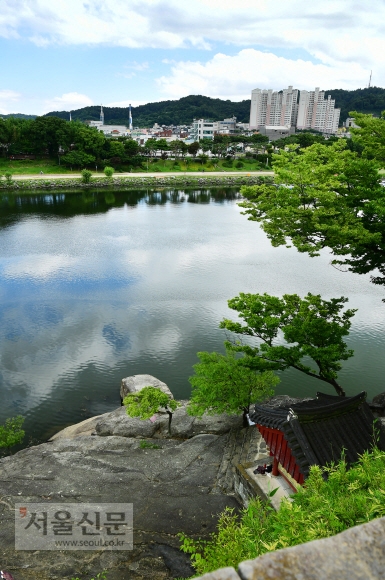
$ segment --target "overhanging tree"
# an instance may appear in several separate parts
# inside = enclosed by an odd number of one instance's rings
[[[385,189],[380,184],[377,161],[359,157],[357,153],[347,149],[342,139],[329,146],[316,144],[303,150],[295,147],[273,156],[273,166],[276,176],[276,186],[245,186],[240,189],[246,200],[240,204],[248,218],[259,222],[274,246],[293,244],[300,252],[306,252],[311,256],[317,256],[322,248],[330,248],[335,258],[332,263],[342,265],[352,272],[363,274],[379,270],[380,276],[372,275],[372,283],[385,285]]]
[[[264,294],[242,294],[228,301],[230,309],[237,311],[245,324],[226,319],[219,326],[239,335],[257,339],[257,345],[249,344],[242,344],[239,340],[225,343],[228,349],[244,355],[244,363],[251,369],[258,372],[283,370],[293,368],[309,376],[331,385],[339,395],[344,396],[346,392],[338,382],[338,372],[341,368],[341,362],[353,356],[353,351],[347,348],[343,338],[349,334],[350,321],[357,310],[351,309],[343,310],[347,299],[343,297],[324,301],[321,296],[308,293],[306,297],[301,298],[296,294],[286,294],[281,298]]]

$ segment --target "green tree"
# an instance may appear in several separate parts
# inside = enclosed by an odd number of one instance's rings
[[[0,425],[0,448],[6,448],[10,452],[11,447],[17,444],[21,443],[25,435],[25,431],[21,429],[25,419],[21,416],[15,416],[17,417],[7,419],[4,425]]]
[[[381,117],[377,118],[370,115],[362,114],[354,111],[349,113],[350,116],[354,118],[355,122],[359,127],[358,129],[351,128],[351,132],[353,135],[353,142],[360,144],[363,148],[363,155],[368,158],[377,160],[382,168],[385,166],[385,111],[383,111]]]
[[[107,166],[104,169],[104,173],[107,178],[112,178],[114,171],[113,167]]]
[[[188,153],[194,156],[196,156],[197,153],[200,148],[199,142],[194,142],[188,145]]]
[[[95,162],[95,156],[94,156],[83,151],[74,150],[62,156],[63,163],[72,167],[83,167],[90,164]]]
[[[344,258],[332,260],[334,264],[343,264],[351,271],[361,274],[371,272],[377,268],[383,276],[372,277],[372,283],[385,284],[385,201],[384,190],[381,186],[376,162],[359,157],[357,153],[348,149],[342,139],[330,145],[315,144],[303,150],[291,149],[272,156],[276,183],[282,186],[245,186],[240,189],[247,201],[240,203],[249,219],[260,222],[273,246],[292,244],[301,252],[307,252],[311,256],[317,256],[322,248],[329,247],[335,256],[344,256]]]
[[[194,365],[195,375],[189,378],[192,388],[192,393],[187,410],[190,415],[201,416],[206,412],[210,414],[225,413],[230,414],[243,412],[244,421],[247,426],[246,416],[251,403],[265,399],[273,394],[273,390],[280,380],[272,371],[256,372],[248,366],[249,361],[247,356],[241,358],[230,348],[226,348],[226,355],[222,355],[216,352],[198,352],[200,362]]]
[[[170,397],[170,396],[159,389],[152,386],[146,386],[139,391],[134,393],[130,393],[123,399],[123,404],[126,408],[127,414],[132,417],[137,417],[143,420],[148,419],[154,415],[158,411],[159,407],[164,407],[169,416],[169,432],[171,427],[172,414],[180,404]]]
[[[318,295],[308,294],[303,299],[295,294],[286,294],[281,298],[264,294],[242,294],[228,301],[229,308],[236,311],[245,324],[224,319],[219,326],[239,335],[257,339],[258,343],[256,346],[235,341],[226,343],[227,347],[238,353],[243,353],[246,357],[245,362],[251,369],[261,372],[268,370],[275,371],[293,368],[332,386],[341,397],[346,393],[337,381],[338,372],[341,368],[341,362],[353,356],[353,351],[349,349],[342,338],[348,335],[351,324],[350,320],[357,310],[349,309],[341,312],[347,299],[343,297],[324,300]],[[312,365],[307,362],[310,358]]]

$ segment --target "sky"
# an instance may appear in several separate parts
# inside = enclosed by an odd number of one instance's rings
[[[372,69],[372,85],[385,87],[385,0],[373,0],[369,3],[356,0],[325,0],[318,2],[306,0],[147,0],[0,0],[0,114],[20,113],[40,115],[54,110],[72,110],[89,105],[124,106],[174,99],[193,94],[238,101],[250,98],[251,90],[258,87],[279,90],[291,85],[299,89],[353,89],[367,87]]]

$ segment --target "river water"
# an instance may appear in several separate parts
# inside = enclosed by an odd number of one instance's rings
[[[364,389],[370,396],[385,390],[384,321],[383,289],[373,286],[367,277],[338,271],[330,265],[331,256],[325,251],[321,257],[311,258],[292,249],[272,247],[258,225],[240,214],[235,190],[194,191],[164,190],[160,191],[63,193],[0,198],[0,424],[8,417],[21,414],[26,417],[27,443],[42,441],[64,426],[113,409],[120,405],[119,390],[121,378],[135,374],[152,374],[168,384],[176,398],[188,398],[190,391],[189,378],[198,351],[223,350],[224,331],[217,328],[221,318],[234,316],[226,301],[240,292],[297,293],[320,293],[324,298],[349,296],[349,307],[358,308],[347,342],[356,355],[344,364],[339,380],[350,396]],[[316,391],[333,392],[327,385],[294,371],[285,371],[276,392],[300,396],[314,395]]]

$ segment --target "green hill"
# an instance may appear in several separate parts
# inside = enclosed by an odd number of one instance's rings
[[[179,125],[190,124],[194,118],[203,118],[215,121],[235,115],[239,122],[249,122],[250,100],[235,102],[229,100],[215,99],[199,95],[191,95],[177,100],[172,100],[150,103],[136,107],[132,107],[133,122],[136,127],[150,127],[157,123],[161,125]],[[330,94],[336,101],[336,106],[341,108],[341,122],[345,120],[348,115],[349,111],[356,110],[360,112],[373,114],[379,116],[385,108],[385,88],[373,87],[350,91],[341,89],[325,90],[325,96]],[[128,125],[128,107],[103,107],[104,111],[106,124],[121,124]],[[92,106],[72,111],[72,119],[81,121],[90,120],[99,120],[100,106]],[[56,116],[63,119],[69,120],[69,111],[55,111],[47,114],[47,116]]]
[[[332,98],[336,100],[336,107],[341,108],[340,122],[345,121],[349,114],[349,112],[355,110],[362,113],[371,114],[376,116],[380,116],[381,112],[385,110],[385,89],[378,87],[372,87],[370,88],[358,89],[351,91],[340,89],[336,89],[325,91],[325,96],[330,94]]]
[[[204,118],[216,121],[235,115],[239,122],[249,122],[250,100],[235,102],[228,100],[215,99],[199,95],[191,95],[177,100],[172,100],[150,103],[136,107],[132,107],[132,113],[134,126],[145,127],[151,126],[155,123],[162,125],[179,125],[190,124],[194,118]],[[123,108],[113,107],[103,107],[106,124],[128,124],[128,107]],[[72,119],[81,121],[90,120],[99,120],[100,106],[92,106],[72,111]],[[47,113],[48,116],[55,116],[68,120],[70,114],[65,111]]]
[[[10,117],[16,118],[28,120],[34,119],[38,116],[36,115],[28,115],[19,113],[15,114],[10,114],[4,115],[6,114],[1,115],[0,113],[0,117],[4,118],[12,118]]]

